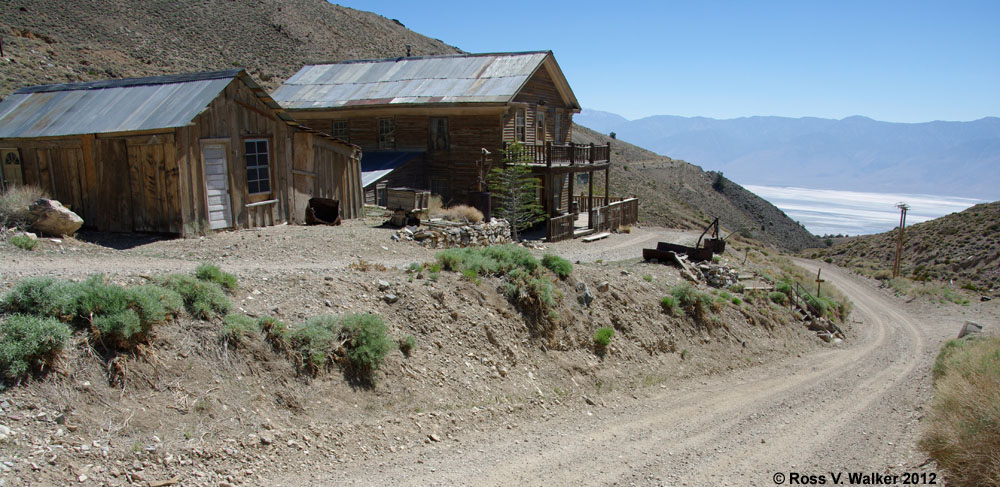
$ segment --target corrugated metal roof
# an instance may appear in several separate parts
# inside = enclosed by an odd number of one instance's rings
[[[509,102],[551,52],[535,52],[436,56],[354,61],[331,64],[306,65],[271,95],[282,106],[288,109],[316,109],[340,107],[352,105],[434,103]]]
[[[362,187],[366,187],[371,184],[377,181],[399,167],[422,154],[422,152],[374,151],[376,152],[366,152],[362,155],[361,168]]]
[[[0,103],[0,138],[41,137],[148,130],[184,126],[202,112],[242,70],[229,70],[216,72],[40,86],[25,88],[16,91]]]

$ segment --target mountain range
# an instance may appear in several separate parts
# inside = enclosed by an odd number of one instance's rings
[[[721,171],[730,179],[741,184],[783,186],[877,192],[912,193],[960,196],[990,200],[1000,199],[1000,120],[994,116],[967,122],[892,123],[855,115],[839,120],[811,117],[798,118],[759,116],[730,119],[660,115],[631,120],[613,113],[585,109],[574,118],[577,123],[603,133],[615,132],[617,138],[646,148],[663,155],[697,164],[711,170]]]

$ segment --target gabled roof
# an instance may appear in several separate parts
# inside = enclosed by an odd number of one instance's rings
[[[512,101],[524,85],[541,66],[545,65],[564,100],[571,108],[579,109],[579,104],[550,51],[512,53],[468,54],[347,61],[338,63],[306,65],[273,93],[273,98],[286,109],[326,109],[356,106],[419,104],[481,103],[506,103]]]
[[[275,115],[287,123],[298,126],[297,122],[290,116],[242,69],[222,71],[28,87],[17,90],[0,103],[0,138],[30,138],[149,130],[181,127],[189,124],[236,78],[240,79],[267,105],[275,111]]]

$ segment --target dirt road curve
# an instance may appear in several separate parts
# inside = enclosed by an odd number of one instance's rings
[[[559,486],[607,485],[747,485],[774,486],[779,472],[785,485],[793,474],[823,476],[827,485],[834,483],[831,474],[855,472],[900,474],[928,470],[914,446],[919,433],[918,419],[931,395],[929,368],[940,342],[953,328],[912,316],[870,283],[842,271],[824,266],[823,276],[843,289],[855,303],[853,318],[861,322],[848,342],[824,351],[725,375],[665,386],[606,407],[583,404],[554,413],[537,422],[495,431],[470,431],[465,435],[390,454],[379,462],[360,464],[331,463],[328,470],[272,479],[269,485],[536,485]],[[815,270],[816,263],[801,261],[801,265]]]

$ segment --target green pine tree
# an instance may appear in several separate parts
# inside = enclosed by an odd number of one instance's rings
[[[531,168],[520,161],[521,149],[520,144],[512,144],[504,153],[504,163],[502,168],[494,168],[489,175],[489,182],[494,208],[493,212],[497,216],[505,219],[511,224],[511,237],[517,242],[519,232],[545,220],[543,208],[537,198],[537,194],[540,187],[539,179],[531,176]]]

